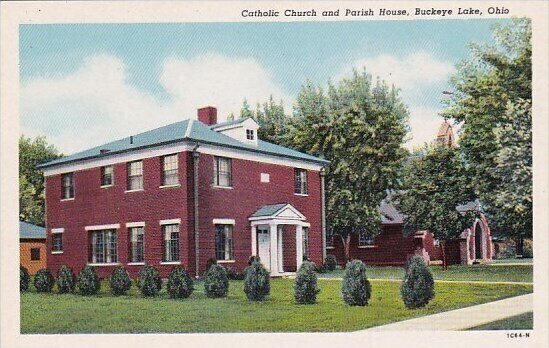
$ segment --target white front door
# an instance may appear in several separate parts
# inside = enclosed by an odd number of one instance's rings
[[[258,227],[257,231],[258,251],[258,255],[262,263],[266,269],[270,271],[270,235],[268,226],[266,227]]]

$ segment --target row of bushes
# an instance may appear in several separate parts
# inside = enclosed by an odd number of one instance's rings
[[[56,282],[59,293],[74,293],[76,288],[81,295],[93,295],[98,293],[100,289],[100,280],[93,267],[87,266],[76,276],[70,267],[62,266],[59,271],[57,279],[46,269],[39,270],[34,278],[34,286],[38,292],[51,292]],[[409,260],[406,269],[406,273],[401,288],[401,294],[406,308],[419,308],[425,306],[434,296],[434,282],[431,272],[420,257],[414,257]],[[366,267],[361,260],[353,260],[347,264],[341,287],[341,292],[344,302],[351,306],[364,306],[368,304],[372,290],[366,275]],[[244,291],[249,301],[263,301],[270,293],[270,279],[269,274],[258,258],[252,258],[244,272]],[[317,277],[317,269],[314,263],[304,260],[297,273],[294,284],[294,298],[297,304],[316,304],[316,297],[320,290]],[[204,276],[204,290],[207,297],[214,298],[227,297],[229,290],[229,273],[226,268],[213,262]],[[167,283],[167,292],[171,298],[188,298],[194,290],[193,280],[182,266],[175,266],[169,275]],[[154,266],[146,265],[139,271],[137,279],[137,286],[144,297],[155,297],[160,292],[162,285],[160,274]],[[111,291],[114,295],[125,295],[130,290],[132,281],[126,269],[121,266],[114,269],[109,280]],[[20,291],[28,291],[30,278],[26,269],[21,266],[20,271]]]

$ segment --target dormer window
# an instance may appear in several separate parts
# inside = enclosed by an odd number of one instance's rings
[[[255,133],[253,129],[246,129],[246,136],[247,140],[253,141],[254,139],[255,141]]]

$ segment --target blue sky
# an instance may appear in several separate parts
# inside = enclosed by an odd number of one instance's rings
[[[218,106],[221,121],[232,112],[237,113],[245,97],[253,104],[266,100],[270,94],[284,101],[287,114],[291,112],[293,102],[302,84],[308,79],[320,84],[343,77],[353,69],[365,67],[368,72],[400,87],[403,99],[410,107],[412,136],[407,146],[418,145],[433,138],[440,120],[437,114],[441,108],[442,91],[449,88],[447,81],[457,63],[469,55],[468,42],[490,42],[492,24],[505,20],[432,20],[428,21],[359,21],[337,22],[251,23],[123,24],[25,25],[20,27],[21,133],[29,136],[44,135],[65,153],[70,153],[121,137],[195,116],[196,108],[206,105]]]

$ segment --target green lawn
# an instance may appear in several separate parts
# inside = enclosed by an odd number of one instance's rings
[[[455,265],[449,266],[448,270],[443,271],[440,266],[430,266],[433,276],[435,280],[479,281],[495,281],[518,282],[533,282],[533,265],[528,264],[522,265],[472,265],[468,266],[460,265]],[[367,277],[375,279],[402,279],[404,275],[404,267],[389,267],[367,266]],[[344,271],[340,269],[336,271],[324,274],[319,274],[319,277],[334,278],[343,277]]]
[[[187,332],[235,332],[272,331],[300,332],[307,331],[352,331],[406,319],[458,308],[531,292],[533,286],[527,285],[436,283],[436,298],[423,310],[405,310],[399,292],[400,283],[389,281],[372,281],[372,297],[370,305],[365,307],[350,307],[345,305],[340,297],[340,281],[333,279],[320,280],[321,291],[316,305],[294,305],[292,279],[273,279],[271,295],[264,303],[250,303],[243,294],[243,281],[231,281],[229,297],[222,299],[208,299],[203,295],[203,283],[196,283],[196,290],[188,300],[169,300],[164,288],[158,298],[141,298],[133,285],[131,295],[113,298],[108,292],[108,287],[104,283],[100,296],[84,297],[79,295],[39,294],[33,291],[21,294],[21,333],[74,333]]]
[[[470,330],[533,330],[533,312],[529,312],[524,314],[493,322],[469,329]]]

